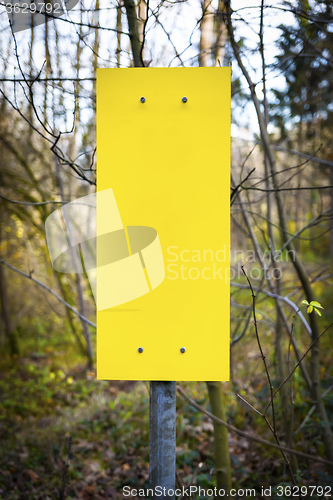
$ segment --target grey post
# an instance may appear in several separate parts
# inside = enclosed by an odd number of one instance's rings
[[[150,382],[150,478],[150,489],[159,486],[165,489],[166,494],[157,498],[164,498],[173,499],[175,496],[168,496],[167,491],[171,489],[175,491],[175,477],[176,471],[175,467],[176,447],[176,382],[158,382]]]

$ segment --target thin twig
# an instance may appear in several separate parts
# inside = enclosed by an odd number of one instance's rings
[[[239,189],[249,178],[256,169],[254,167],[247,175],[236,187],[232,188],[232,190],[230,198],[231,206],[233,203],[232,201],[233,199],[237,193]]]
[[[293,302],[287,297],[282,296],[273,292],[268,291],[266,290],[260,289],[257,287],[252,286],[253,290],[257,291],[275,299],[285,302],[293,308],[296,312],[300,318],[310,336],[312,335],[312,331],[310,326],[309,324],[302,313],[294,302]],[[234,282],[230,282],[230,285],[237,288],[245,289],[249,289],[250,288],[246,285],[240,283]]]
[[[288,381],[293,374],[309,352],[319,339],[333,326],[333,321],[311,344],[304,354],[300,359],[288,376],[280,385],[275,391],[273,395],[273,398],[275,398],[276,394],[280,391],[281,387]],[[270,407],[271,403],[269,403],[265,410],[265,414],[269,407]],[[311,313],[314,314],[314,313],[315,312]]]
[[[255,408],[239,394],[238,393],[236,394],[239,399],[240,399],[247,405],[256,413],[261,416],[262,416],[262,413]]]
[[[68,443],[67,457],[66,462],[64,465],[62,480],[62,486],[60,491],[59,500],[64,500],[65,498],[65,491],[67,483],[67,478],[69,466],[70,465],[71,455],[72,437],[70,434],[69,438]]]
[[[278,445],[280,446],[280,440],[276,428],[276,417],[274,401],[274,394],[273,387],[265,356],[263,352],[259,335],[257,324],[255,303],[256,299],[256,296],[252,287],[252,285],[246,273],[243,264],[241,268],[244,275],[250,287],[251,292],[252,296],[253,312],[255,331],[257,341],[259,349],[263,362],[269,387],[270,393],[270,400],[272,411],[273,425],[271,425],[266,415],[266,411],[262,415],[268,427],[271,431]],[[294,475],[290,462],[287,456],[283,450],[280,451],[288,467],[291,478],[294,484],[296,485],[296,481]]]
[[[59,295],[46,285],[38,280],[32,277],[32,275],[24,272],[18,269],[2,259],[0,259],[0,263],[3,264],[20,275],[32,281],[54,296],[59,301],[69,309],[83,321],[92,327],[96,329],[96,325],[86,318],[59,296]]]
[[[308,420],[316,409],[316,405],[313,405],[303,421],[294,433],[294,435],[298,434],[302,429],[305,425]],[[322,395],[321,397],[324,398],[333,388],[333,384],[329,387],[328,387]]]
[[[333,465],[333,463],[327,460],[317,456],[311,455],[276,444],[264,439],[241,430],[237,428],[232,425],[225,422],[214,415],[198,404],[192,399],[188,396],[185,393],[180,386],[177,386],[177,390],[180,395],[193,407],[213,420],[227,428],[231,431],[237,434],[250,440],[276,449],[296,455],[308,460],[312,461],[319,462],[329,465]]]
[[[13,200],[8,198],[1,194],[0,193],[0,198],[5,200],[11,203],[16,204],[30,206],[37,206],[49,204],[64,204],[67,202],[48,200],[50,201],[34,202],[26,202]]]

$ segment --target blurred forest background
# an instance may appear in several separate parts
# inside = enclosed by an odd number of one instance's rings
[[[3,1],[0,10],[0,298],[1,305],[0,338],[0,499],[89,499],[122,498],[122,486],[147,487],[149,472],[149,383],[95,381],[95,304],[85,275],[58,273],[52,269],[45,240],[45,219],[62,204],[95,191],[96,172],[95,115],[97,67],[168,66],[232,66],[231,273],[231,381],[227,383],[179,383],[177,407],[177,485],[234,488],[257,488],[259,499],[261,486],[292,485],[333,487],[333,376],[332,365],[333,153],[333,3],[329,0],[244,1],[200,0],[81,0],[60,19],[51,18],[43,25],[33,27],[13,34]],[[219,148],[209,142],[209,131],[202,129],[202,143],[192,147]],[[319,489],[311,498],[323,497]]]

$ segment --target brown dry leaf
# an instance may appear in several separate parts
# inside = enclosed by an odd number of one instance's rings
[[[89,461],[86,466],[85,469],[87,469],[92,473],[99,473],[101,470],[101,464],[99,462],[93,461]]]
[[[24,473],[29,476],[29,477],[33,482],[37,482],[40,481],[40,477],[39,476],[37,473],[30,469],[26,469],[25,471],[24,469]]]
[[[192,468],[185,463],[184,464],[183,468],[185,475],[186,476],[187,476],[191,475],[193,471],[192,472]]]
[[[241,437],[238,441],[238,446],[241,448],[246,450],[249,449],[250,445],[249,441],[245,438]]]
[[[108,448],[104,452],[104,460],[110,462],[116,459],[116,453],[112,450]]]
[[[309,467],[311,471],[315,472],[322,471],[324,472],[326,469],[325,465],[323,463],[317,462],[313,462]]]
[[[115,488],[111,486],[108,486],[106,492],[107,498],[116,498],[117,494],[117,492]]]
[[[93,485],[87,485],[82,492],[82,497],[86,500],[90,499],[91,498],[95,498],[95,486]]]
[[[95,446],[96,446],[94,442],[90,442],[84,439],[76,439],[73,445],[73,450],[79,450],[83,449],[87,450],[95,448]]]

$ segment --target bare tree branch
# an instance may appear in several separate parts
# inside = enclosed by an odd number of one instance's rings
[[[46,285],[38,280],[32,277],[32,275],[26,273],[18,269],[2,259],[0,259],[0,263],[6,266],[20,275],[30,280],[48,292],[56,298],[60,302],[69,309],[83,321],[92,327],[96,329],[96,325],[82,315],[68,303],[62,299],[59,295]]]

